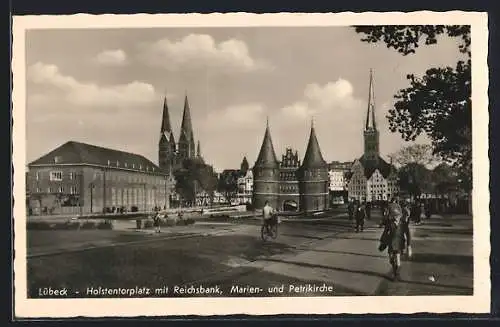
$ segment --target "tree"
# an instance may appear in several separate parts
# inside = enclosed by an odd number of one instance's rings
[[[174,173],[176,180],[176,191],[183,199],[185,201],[191,204],[195,202],[198,186],[201,186],[202,189],[209,194],[211,202],[213,199],[213,193],[216,187],[217,182],[217,178],[213,170],[213,168],[194,158],[184,160],[180,169],[176,170]]]
[[[238,191],[238,179],[241,174],[240,170],[225,170],[219,175],[218,188],[217,186],[218,191],[222,193],[226,199],[229,203],[236,195]]]
[[[242,174],[246,174],[249,168],[249,164],[247,160],[246,156],[245,156],[242,161],[241,166],[240,164],[240,169],[242,173]]]
[[[398,174],[399,180],[399,185],[401,190],[404,190],[414,197],[419,197],[423,193],[432,192],[432,178],[431,171],[421,164],[417,163],[408,163],[400,169]]]
[[[469,58],[465,61],[459,60],[455,67],[441,67],[428,69],[422,77],[417,77],[413,74],[406,75],[411,87],[399,90],[394,97],[396,101],[388,116],[391,131],[400,133],[403,138],[407,141],[415,140],[418,136],[424,133],[428,135],[432,141],[433,152],[454,165],[461,172],[464,181],[463,186],[469,191],[472,186],[472,124],[471,101],[471,56],[470,47],[471,41],[470,26],[418,25],[410,26],[355,26],[355,32],[366,35],[360,41],[372,43],[384,42],[388,48],[393,48],[403,55],[413,54],[420,45],[423,39],[425,45],[437,44],[437,35],[445,34],[451,37],[462,38],[458,49]]]
[[[434,189],[437,194],[444,195],[457,190],[459,184],[458,180],[459,180],[457,172],[455,172],[451,166],[445,163],[443,163],[434,168],[432,173],[432,177],[434,186]]]
[[[421,165],[427,167],[435,165],[440,159],[434,155],[433,150],[431,145],[425,144],[412,144],[404,147],[397,152],[390,155],[390,157],[394,163],[400,166],[404,166],[408,164],[413,163]]]

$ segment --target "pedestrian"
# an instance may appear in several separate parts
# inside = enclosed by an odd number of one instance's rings
[[[416,199],[414,203],[413,210],[414,220],[416,225],[420,225],[421,223],[422,208],[420,202],[417,200]]]
[[[157,233],[161,233],[161,229],[160,231],[161,225],[161,221],[160,214],[159,212],[155,212],[153,218],[153,224],[155,228],[155,232]]]
[[[348,204],[348,211],[349,221],[352,221],[354,213],[354,207],[355,205],[353,200],[351,199]]]
[[[363,232],[364,228],[364,222],[366,218],[366,208],[364,204],[365,203],[361,203],[357,206],[355,215],[356,227],[356,232]]]
[[[389,211],[384,230],[380,239],[379,251],[383,251],[387,248],[389,259],[389,261],[392,268],[393,280],[399,280],[401,261],[401,253],[405,245],[402,220],[403,214],[401,206],[396,202],[389,203]]]
[[[403,253],[406,249],[406,254],[408,258],[411,258],[412,256],[411,237],[411,233],[409,228],[411,211],[410,208],[410,203],[408,199],[402,206],[402,217],[401,219],[404,236],[405,243],[405,247],[403,249]]]
[[[366,202],[365,200],[365,207],[366,215],[366,219],[369,220],[371,219],[371,215],[372,203],[370,201]]]
[[[426,219],[430,219],[431,215],[432,215],[431,210],[431,206],[429,201],[428,199],[425,203],[424,209],[425,213],[425,215]]]

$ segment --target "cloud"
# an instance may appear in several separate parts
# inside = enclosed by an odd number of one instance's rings
[[[261,104],[257,103],[248,103],[246,104],[234,105],[226,107],[223,111],[211,111],[204,123],[207,129],[219,129],[222,125],[226,129],[232,127],[239,129],[251,129],[258,126],[262,126],[265,121],[266,108]]]
[[[48,87],[51,92],[48,92],[45,98],[41,94],[35,95],[35,100],[39,102],[44,98],[42,102],[46,103],[48,101],[47,97],[52,97],[55,102],[62,98],[71,104],[76,106],[93,107],[99,108],[104,107],[138,106],[150,103],[159,99],[153,86],[147,83],[136,81],[126,84],[106,86],[100,86],[96,84],[80,82],[73,77],[64,75],[60,72],[58,66],[38,62],[28,68],[28,81],[41,86]]]
[[[96,62],[102,65],[111,66],[121,66],[126,64],[127,62],[127,57],[126,53],[122,50],[121,49],[118,49],[114,50],[106,50],[98,54],[95,58]]]
[[[271,68],[271,66],[259,60],[253,59],[245,42],[235,39],[231,39],[218,43],[209,35],[203,34],[192,34],[185,36],[182,40],[175,41],[165,38],[150,44],[143,45],[139,56],[145,63],[150,65],[164,68],[172,71],[184,69],[189,69],[212,68],[220,70],[246,72],[262,69],[266,69]]]
[[[354,90],[352,84],[344,79],[340,78],[334,82],[329,82],[324,85],[320,85],[315,83],[306,85],[302,98],[296,102],[281,109],[282,113],[285,117],[299,119],[310,118],[317,115],[332,114],[340,116],[347,116],[351,117],[359,113],[357,110],[363,105],[364,101],[353,97]]]

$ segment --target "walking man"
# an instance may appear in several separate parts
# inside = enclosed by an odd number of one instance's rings
[[[356,232],[363,232],[364,228],[364,222],[366,218],[366,209],[364,203],[361,203],[357,206],[355,215],[356,223]]]

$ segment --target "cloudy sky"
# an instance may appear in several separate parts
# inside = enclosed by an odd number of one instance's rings
[[[406,73],[422,73],[431,66],[454,65],[460,56],[455,39],[441,38],[437,45],[420,48],[415,55],[405,57],[381,44],[367,44],[349,27],[256,27],[252,28],[202,28],[31,30],[27,32],[27,157],[28,163],[69,140],[74,140],[141,154],[156,163],[163,98],[167,94],[174,134],[178,140],[184,97],[187,92],[191,109],[195,138],[200,140],[203,157],[218,170],[238,167],[244,155],[253,164],[258,154],[268,116],[276,152],[279,156],[290,145],[303,157],[312,118],[325,160],[352,160],[361,154],[363,146],[362,129],[367,103],[369,69],[374,70],[377,123],[380,128],[381,150],[383,157],[405,145],[399,134],[390,134],[385,115],[393,103],[393,96],[397,90],[408,85]]]

